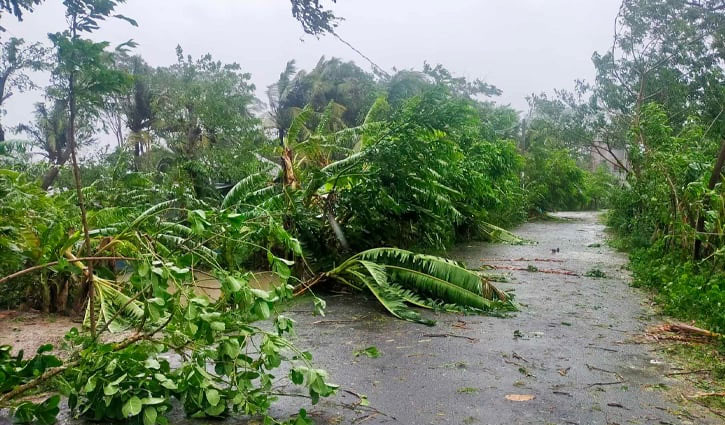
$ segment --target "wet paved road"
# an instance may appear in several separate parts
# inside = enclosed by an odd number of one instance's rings
[[[290,314],[298,321],[299,346],[312,348],[316,362],[328,370],[333,381],[358,394],[364,394],[379,412],[345,410],[339,403],[355,403],[358,397],[344,391],[333,401],[326,401],[311,410],[319,423],[480,424],[688,424],[672,414],[677,409],[662,389],[674,383],[664,375],[670,367],[647,345],[632,340],[645,329],[651,316],[642,293],[628,285],[625,255],[606,246],[604,228],[595,213],[561,213],[566,220],[527,223],[514,232],[538,244],[518,246],[478,243],[460,246],[451,254],[473,268],[488,264],[517,268],[535,267],[541,270],[566,269],[580,276],[552,273],[500,270],[495,273],[509,273],[510,282],[497,284],[503,289],[513,290],[523,310],[509,318],[437,314],[438,326],[431,328],[391,319],[372,302],[345,296],[328,297],[328,314],[324,319],[298,311]],[[383,353],[380,358],[354,357],[354,351],[374,345]],[[535,396],[531,401],[509,401],[506,395]],[[564,262],[500,261],[516,259],[556,259]],[[605,278],[586,277],[587,272],[603,271]],[[461,338],[430,336],[447,333],[469,337]]]

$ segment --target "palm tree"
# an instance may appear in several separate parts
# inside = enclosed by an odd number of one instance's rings
[[[17,131],[25,133],[31,138],[31,144],[41,149],[40,154],[49,160],[50,167],[42,179],[41,186],[44,190],[48,189],[56,179],[61,168],[66,164],[70,157],[71,151],[67,138],[68,114],[67,106],[64,102],[56,101],[50,108],[44,103],[35,104],[34,122],[29,124],[22,124],[17,127]],[[93,139],[91,126],[87,124],[87,120],[79,119],[80,123],[77,127],[76,132],[77,143],[79,147],[90,143]]]
[[[294,59],[287,62],[285,69],[280,75],[278,81],[268,87],[266,91],[269,104],[269,112],[268,116],[271,122],[278,133],[278,139],[282,146],[285,135],[285,132],[292,122],[292,113],[291,106],[288,102],[288,95],[297,70]]]

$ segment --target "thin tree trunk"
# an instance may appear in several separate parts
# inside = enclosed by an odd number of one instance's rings
[[[81,213],[81,221],[83,226],[85,255],[90,257],[91,253],[91,246],[87,216],[82,188],[82,183],[76,154],[75,131],[76,107],[75,78],[75,74],[71,73],[69,77],[69,119],[68,136],[71,159],[72,159],[73,173],[78,201],[78,203]],[[88,299],[90,315],[90,326],[91,336],[95,338],[96,328],[94,297],[95,299],[93,280],[93,261],[89,261],[84,272],[84,286],[88,288]]]
[[[709,206],[709,200],[706,198],[703,202],[703,210],[699,215],[696,227],[696,231],[693,256],[695,260],[699,260],[702,255],[702,241],[699,236],[704,232],[705,220],[705,211]],[[721,175],[723,167],[725,164],[725,138],[721,143],[720,151],[708,183],[708,188],[711,192],[715,187],[722,177]]]

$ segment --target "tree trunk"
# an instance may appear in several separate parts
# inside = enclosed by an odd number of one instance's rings
[[[287,146],[283,147],[282,162],[284,178],[284,186],[289,187],[293,189],[299,189],[300,185],[294,173],[293,164],[293,155],[291,150]]]
[[[707,198],[703,202],[703,210],[699,215],[696,227],[696,231],[693,254],[694,260],[699,260],[702,255],[702,240],[699,238],[704,231],[705,223],[705,212],[709,206],[710,202]],[[721,179],[722,168],[725,163],[725,138],[721,143],[720,151],[708,183],[708,188],[711,192]]]
[[[54,182],[57,178],[61,169],[69,159],[71,154],[69,145],[66,149],[51,167],[45,174],[42,180],[41,184],[42,190],[47,190]]]
[[[87,216],[82,188],[82,184],[79,167],[76,154],[75,131],[76,106],[75,80],[75,74],[71,73],[69,77],[69,85],[68,89],[69,99],[69,115],[68,138],[74,178],[78,203],[81,214],[81,220],[84,236],[84,246],[86,257],[90,257],[92,254]],[[96,331],[96,323],[94,300],[95,296],[94,292],[93,277],[93,261],[89,260],[83,275],[84,279],[84,287],[88,287],[88,298],[90,317],[90,328],[91,336],[95,339]]]
[[[59,173],[60,169],[60,165],[53,165],[45,174],[41,182],[41,186],[43,190],[47,190],[53,184],[57,177]]]

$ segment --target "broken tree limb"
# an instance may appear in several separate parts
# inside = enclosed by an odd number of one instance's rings
[[[695,334],[709,337],[714,338],[718,338],[723,336],[723,335],[704,329],[682,323],[670,323],[669,326],[671,331],[675,332],[679,332]]]
[[[544,273],[551,274],[557,274],[571,276],[580,276],[576,272],[568,270],[562,269],[559,270],[555,269],[536,269],[520,267],[506,266],[499,266],[493,265],[492,268],[498,270],[502,270],[523,271]]]
[[[449,338],[447,337],[456,338],[460,338],[469,340],[471,342],[477,342],[480,340],[479,339],[462,335],[453,334],[447,333],[443,333],[445,334],[424,334],[423,337],[427,337],[431,338],[436,337]]]
[[[59,264],[59,260],[43,264],[34,266],[28,268],[6,276],[1,278],[0,279],[0,285],[8,281],[26,274],[46,268],[54,266]],[[86,257],[74,258],[73,262],[74,261],[81,261],[96,260],[100,261],[109,260],[116,260],[137,261],[140,259],[129,257],[109,256],[107,257]]]

